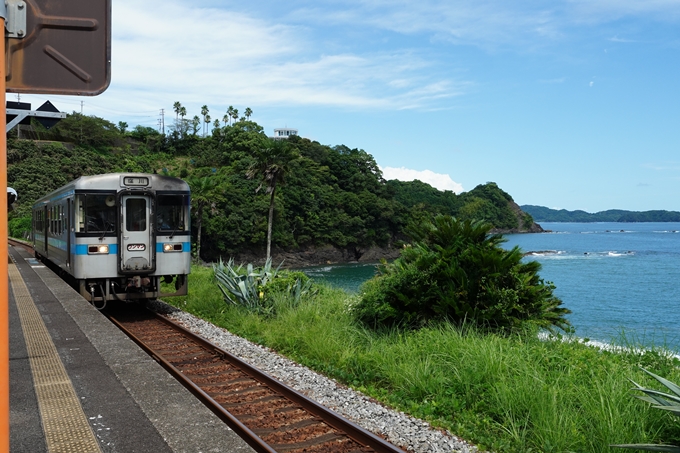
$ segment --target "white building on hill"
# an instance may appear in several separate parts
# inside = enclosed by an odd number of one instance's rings
[[[280,140],[289,138],[289,137],[294,135],[298,135],[298,131],[297,129],[287,128],[278,128],[274,129],[274,136],[270,138],[276,140]]]

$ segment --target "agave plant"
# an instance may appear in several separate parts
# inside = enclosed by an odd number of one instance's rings
[[[313,280],[307,280],[303,282],[301,278],[297,278],[294,282],[288,285],[287,290],[288,295],[292,298],[294,304],[298,304],[303,298],[314,295],[319,291],[313,287]]]
[[[643,368],[641,369],[666,387],[672,393],[666,393],[652,389],[645,388],[631,380],[635,386],[634,390],[642,392],[645,395],[637,395],[636,397],[651,404],[653,408],[664,410],[669,412],[676,416],[680,416],[680,387],[672,382],[665,379]],[[652,444],[622,444],[620,445],[612,445],[612,447],[650,451],[676,453],[680,453],[680,447],[672,445]]]
[[[261,311],[263,307],[262,299],[263,293],[263,288],[275,278],[281,265],[272,271],[271,258],[267,260],[262,268],[254,268],[252,264],[248,264],[244,271],[242,264],[235,268],[233,259],[230,259],[226,264],[222,260],[217,264],[213,264],[214,275],[216,276],[218,286],[226,300],[232,304],[242,306],[253,311]]]

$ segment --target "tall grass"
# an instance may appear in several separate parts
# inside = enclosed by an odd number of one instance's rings
[[[656,384],[638,368],[643,366],[673,381],[680,380],[677,361],[660,350],[617,352],[601,351],[575,341],[540,341],[534,332],[509,337],[485,334],[470,326],[459,328],[443,323],[416,331],[393,330],[377,333],[364,329],[354,322],[350,308],[355,299],[342,291],[323,286],[316,298],[294,306],[283,297],[276,300],[278,316],[265,318],[225,304],[213,282],[210,268],[197,268],[192,271],[189,296],[169,302],[254,341],[272,348],[314,369],[339,380],[398,409],[427,420],[485,448],[500,452],[610,452],[610,443],[656,443],[680,438],[680,428],[667,413],[652,410],[644,403],[631,397],[629,378],[652,387]]]

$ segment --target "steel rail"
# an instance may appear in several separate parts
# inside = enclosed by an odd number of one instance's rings
[[[377,453],[404,453],[404,451],[303,395],[216,345],[162,316],[152,312],[158,320],[179,331],[210,352],[228,361],[256,380],[294,402],[332,427],[347,434],[351,438],[361,444],[373,449]],[[202,401],[221,419],[235,431],[241,435],[248,444],[259,452],[266,453],[276,452],[229,412],[170,363],[164,359],[152,348],[147,345],[124,327],[115,317],[110,316],[111,320],[133,340],[156,360]]]

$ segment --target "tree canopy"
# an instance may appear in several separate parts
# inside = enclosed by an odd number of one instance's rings
[[[198,203],[193,211],[194,220],[192,228],[196,239],[201,227],[202,258],[210,261],[246,253],[264,256],[270,224],[272,249],[292,250],[329,245],[346,251],[348,256],[358,258],[370,246],[389,247],[408,239],[405,227],[409,222],[430,218],[436,214],[454,215],[462,219],[481,219],[500,229],[518,228],[518,220],[510,206],[512,198],[493,183],[487,183],[459,196],[449,191],[442,192],[421,181],[385,181],[374,157],[364,150],[341,145],[329,146],[297,136],[291,136],[282,144],[273,145],[261,126],[250,119],[252,110],[239,119],[235,109],[224,115],[222,127],[216,123],[202,138],[200,122],[188,124],[186,109],[177,102],[175,124],[166,135],[148,127],[118,127],[105,119],[73,113],[49,130],[44,130],[36,123],[31,131],[22,130],[22,134],[34,140],[8,140],[8,181],[20,194],[11,218],[28,217],[33,200],[80,176],[123,171],[170,173],[195,182],[207,178],[220,178],[220,197],[196,193]],[[293,158],[280,162],[270,162],[262,156],[263,150],[281,146]],[[258,171],[267,189],[267,197],[256,191],[262,180],[258,177],[248,178],[249,169]],[[285,186],[272,170],[279,164],[285,175]]]

